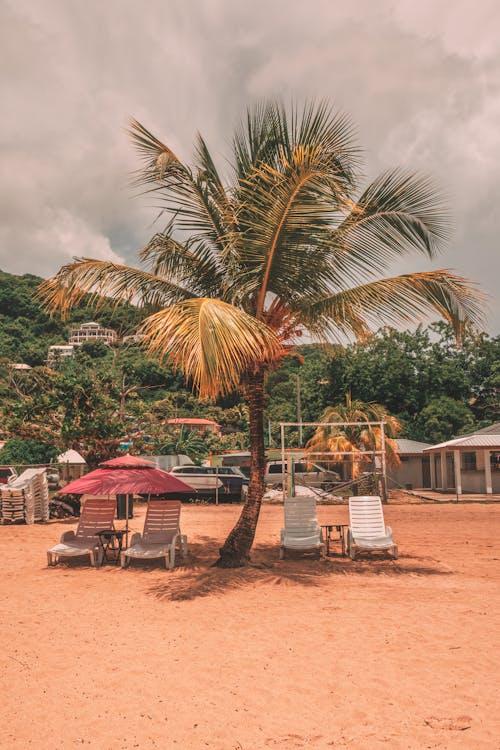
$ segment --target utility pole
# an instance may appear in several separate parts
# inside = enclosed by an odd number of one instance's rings
[[[303,439],[302,423],[301,408],[301,386],[300,375],[297,374],[296,378],[297,386],[297,421],[299,424],[298,428],[299,434],[299,447],[302,447]]]

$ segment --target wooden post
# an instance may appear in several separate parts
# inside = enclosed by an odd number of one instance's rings
[[[298,428],[299,438],[299,447],[302,447],[303,439],[302,419],[301,412],[301,386],[300,375],[296,375],[297,389],[297,420],[299,424]]]
[[[446,451],[441,449],[440,453],[441,461],[441,488],[444,492],[447,486],[446,473],[447,466],[446,465]]]
[[[287,493],[288,497],[295,497],[294,472],[294,460],[292,455],[290,455],[287,462]]]
[[[284,477],[285,471],[285,427],[282,423],[280,426],[281,436],[281,466],[282,482],[282,486],[283,502],[285,502],[287,489],[286,490],[285,475]]]
[[[491,473],[490,452],[489,450],[484,450],[483,454],[484,464],[484,469],[486,490],[486,494],[492,494],[492,477]]]
[[[460,452],[459,450],[454,450],[453,453],[454,466],[455,486],[456,493],[458,498],[462,493],[461,473]]]
[[[387,481],[386,458],[386,454],[385,431],[385,424],[383,421],[381,424],[381,440],[382,462],[382,471],[384,486],[386,489],[387,485]]]
[[[430,475],[431,489],[434,490],[436,489],[436,484],[435,457],[436,453],[431,453],[429,454],[430,458]]]

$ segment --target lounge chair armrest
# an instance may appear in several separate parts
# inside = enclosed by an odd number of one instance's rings
[[[283,527],[280,531],[280,537],[281,543],[283,543],[285,536],[285,530]]]
[[[69,541],[75,538],[75,534],[74,530],[69,530],[64,532],[63,533],[60,540],[62,544]]]

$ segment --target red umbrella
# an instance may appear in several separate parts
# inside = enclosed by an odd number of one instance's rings
[[[103,462],[99,468],[71,482],[58,492],[66,494],[160,494],[177,492],[181,493],[192,492],[193,488],[173,475],[157,468],[154,463],[129,455]]]
[[[128,534],[128,495],[133,494],[147,494],[182,493],[193,492],[193,488],[173,475],[157,468],[153,462],[127,455],[101,463],[99,468],[71,482],[58,492],[65,494],[113,495],[122,494],[127,495],[126,520],[126,528]]]

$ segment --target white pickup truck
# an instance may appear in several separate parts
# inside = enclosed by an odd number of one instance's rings
[[[303,461],[296,461],[293,465],[293,472],[296,484],[298,485],[315,487],[325,489],[329,489],[331,486],[340,481],[340,477],[338,473],[315,465],[309,465]],[[281,459],[267,462],[266,466],[265,481],[266,485],[282,484],[283,480],[283,471]]]

